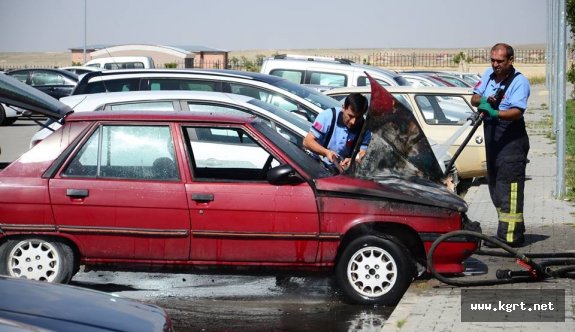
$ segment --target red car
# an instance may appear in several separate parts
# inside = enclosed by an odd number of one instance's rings
[[[466,203],[443,186],[424,180],[355,177],[342,174],[334,175],[260,119],[254,117],[226,116],[185,112],[91,112],[66,115],[62,127],[0,172],[0,274],[63,283],[69,282],[82,264],[86,269],[149,270],[169,270],[201,267],[202,274],[211,268],[222,270],[286,272],[295,274],[307,271],[334,273],[344,294],[354,303],[394,304],[399,300],[415,276],[426,269],[426,252],[436,238],[445,233],[467,227]],[[439,273],[461,273],[464,261],[477,247],[477,241],[465,238],[454,238],[438,247],[434,261]],[[30,98],[36,102],[27,106],[50,116],[62,117],[71,111],[55,100],[39,103],[37,98]],[[28,91],[20,86],[23,96],[14,96],[13,89],[0,81],[0,101],[24,108]],[[234,108],[238,106],[220,104],[216,106]]]

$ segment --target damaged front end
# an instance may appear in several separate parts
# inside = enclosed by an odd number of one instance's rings
[[[396,99],[386,90],[368,75],[371,86],[371,104],[362,133],[368,130],[373,134],[366,155],[360,163],[354,159],[349,174],[357,178],[373,181],[389,189],[393,188],[392,192],[401,193],[402,200],[424,205],[440,207],[458,211],[461,218],[461,229],[482,232],[479,223],[469,220],[465,214],[467,207],[465,201],[446,187],[447,179],[443,172],[427,138],[412,112]],[[479,243],[475,237],[457,237],[443,243],[436,249],[436,268],[443,273],[461,273],[464,268],[461,262],[477,250]],[[426,253],[433,243],[442,233],[419,232]]]

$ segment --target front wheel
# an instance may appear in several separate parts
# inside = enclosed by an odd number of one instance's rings
[[[58,283],[65,283],[69,282],[73,274],[73,253],[69,246],[62,243],[40,238],[26,238],[28,239],[7,240],[0,248],[0,274],[16,277]]]
[[[353,302],[361,304],[370,304],[393,305],[397,304],[415,276],[415,265],[408,250],[402,245],[390,239],[370,235],[361,237],[351,242],[344,250],[336,266],[336,276],[340,287],[346,296]]]

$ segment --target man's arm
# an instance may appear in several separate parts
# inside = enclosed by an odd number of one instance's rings
[[[307,149],[316,154],[325,157],[333,163],[336,164],[338,155],[335,152],[328,149],[323,146],[318,142],[316,137],[309,131],[303,142],[303,146]]]
[[[479,106],[482,96],[478,94],[473,94],[471,100],[471,104],[476,107]]]

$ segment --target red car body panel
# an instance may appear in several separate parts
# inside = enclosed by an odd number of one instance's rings
[[[61,129],[0,172],[0,239],[11,235],[36,233],[65,238],[73,243],[80,255],[80,261],[89,268],[110,265],[120,267],[124,264],[189,266],[193,265],[232,266],[259,266],[319,269],[332,269],[342,240],[350,231],[365,227],[400,225],[414,234],[423,235],[417,240],[426,253],[435,238],[445,233],[462,228],[462,214],[467,207],[452,208],[449,204],[431,205],[430,194],[414,190],[407,196],[398,186],[345,176],[311,179],[296,185],[273,185],[267,182],[253,183],[214,182],[194,179],[179,128],[181,122],[223,124],[242,127],[248,132],[254,131],[248,120],[193,116],[189,114],[159,114],[139,117],[127,112],[116,114],[72,114]],[[59,175],[69,161],[58,156],[85,131],[103,121],[128,121],[135,124],[144,121],[171,123],[180,179],[176,181],[146,181],[98,178],[66,178]],[[441,274],[462,272],[462,262],[478,245],[472,241],[452,241],[440,245],[436,252],[435,267]],[[88,191],[88,197],[68,196],[70,189]],[[263,146],[271,147],[275,155],[282,152],[261,136]],[[41,159],[39,151],[57,150]],[[280,160],[289,161],[289,156],[279,155]],[[293,169],[302,172],[295,163]]]

